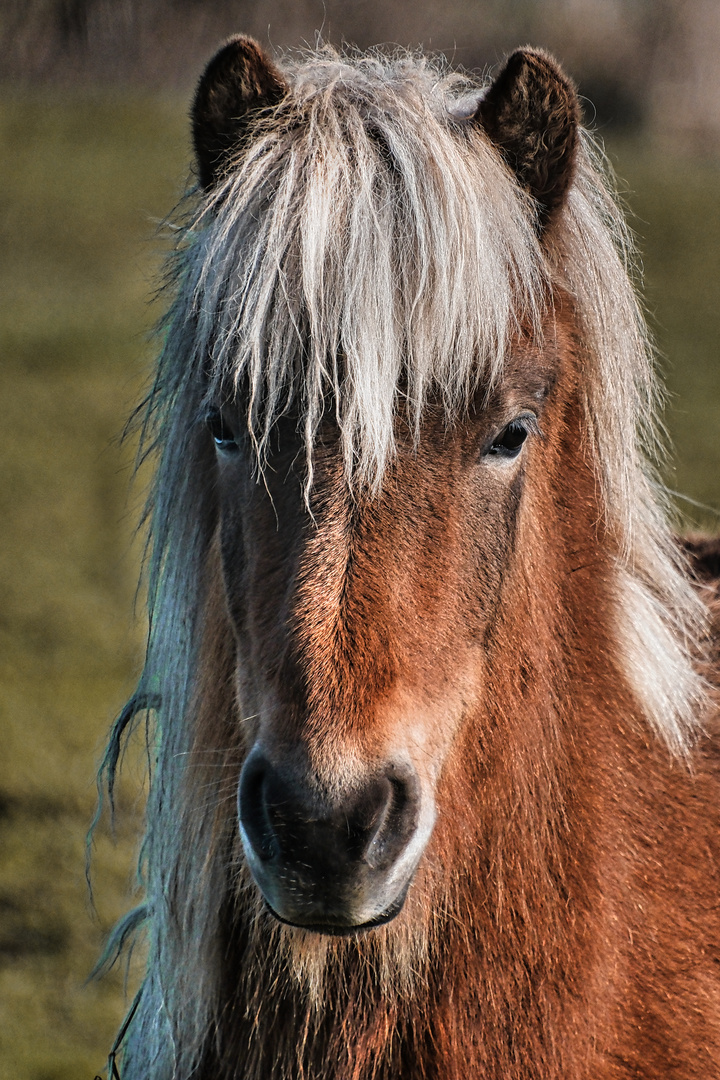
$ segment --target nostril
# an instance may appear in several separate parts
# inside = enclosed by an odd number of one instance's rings
[[[365,861],[374,869],[385,869],[393,863],[410,841],[417,828],[419,819],[420,790],[417,777],[413,770],[391,766],[385,779],[385,795],[384,802],[377,815],[372,834],[367,841],[364,854]]]
[[[398,861],[416,833],[420,817],[420,785],[415,771],[403,765],[391,765],[345,799],[329,800],[314,792],[306,777],[299,778],[289,767],[277,768],[257,748],[249,755],[241,772],[238,794],[238,810],[242,839],[254,872],[262,876],[284,874],[327,884],[364,866],[366,871],[384,874]]]
[[[253,754],[247,760],[242,770],[239,788],[238,801],[239,821],[254,853],[262,860],[267,862],[277,855],[277,844],[272,826],[268,817],[265,791],[268,763],[260,754]]]

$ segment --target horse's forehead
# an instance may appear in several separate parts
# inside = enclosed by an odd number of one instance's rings
[[[537,341],[526,339],[521,344],[509,349],[500,376],[487,395],[488,403],[499,397],[509,401],[520,397],[542,403],[559,378],[564,364],[565,344],[558,336],[553,327],[552,333]]]

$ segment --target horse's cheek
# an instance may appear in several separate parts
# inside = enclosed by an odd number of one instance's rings
[[[517,526],[522,503],[523,472],[519,469],[506,483],[486,476],[474,477],[473,496],[465,523],[467,536],[465,560],[468,585],[466,590],[467,608],[463,613],[463,627],[477,639],[484,643],[503,597],[503,588],[517,561]]]

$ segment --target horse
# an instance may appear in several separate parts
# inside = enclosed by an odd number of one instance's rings
[[[529,47],[513,52],[490,82],[418,54],[340,53],[327,48],[277,61],[242,35],[226,43],[203,71],[191,110],[196,173],[169,265],[170,301],[157,370],[142,413],[142,447],[158,462],[149,502],[149,633],[145,666],[136,692],[115,724],[101,770],[111,794],[125,737],[146,718],[151,776],[141,863],[145,900],[115,928],[108,954],[142,931],[147,947],[147,971],[109,1063],[126,1080],[563,1080],[695,1080],[720,1074],[720,850],[717,543],[697,537],[678,543],[658,475],[660,391],[633,275],[633,247],[598,148],[582,126],[576,87],[549,54]]]

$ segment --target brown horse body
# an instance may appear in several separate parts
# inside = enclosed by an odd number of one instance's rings
[[[641,466],[628,466],[639,487],[614,501],[601,442],[589,426],[592,337],[580,294],[561,273],[576,169],[577,104],[573,89],[547,57],[528,51],[515,55],[476,108],[456,123],[460,141],[475,122],[528,217],[539,252],[551,264],[534,313],[526,304],[503,345],[501,365],[483,367],[454,412],[442,374],[429,380],[417,416],[396,404],[379,481],[362,468],[367,445],[343,414],[354,360],[348,331],[315,412],[300,392],[280,394],[265,370],[229,365],[215,343],[195,350],[195,368],[168,398],[165,446],[203,410],[183,460],[201,527],[182,519],[177,536],[194,536],[199,595],[194,617],[178,621],[191,644],[183,715],[175,715],[161,687],[159,763],[149,810],[148,868],[150,964],[124,1058],[127,1079],[368,1080],[706,1078],[720,1073],[720,811],[711,656],[704,606],[695,602],[661,519],[638,516],[632,533],[633,502],[653,504]],[[234,193],[232,175],[260,160],[256,147],[281,132],[288,146],[307,112],[286,116],[291,88],[251,42],[238,38],[211,63],[198,91],[194,119],[200,178],[219,220]],[[398,200],[403,192],[403,155],[366,103],[361,111]],[[713,552],[699,541],[689,545],[703,598],[709,595]],[[336,93],[337,74],[318,90],[314,72],[303,103]],[[396,401],[413,401],[412,371],[399,370]],[[190,306],[195,322],[206,314],[196,278]],[[172,500],[162,503],[162,470],[155,515],[172,517]],[[302,339],[309,317],[299,304],[293,313]],[[166,589],[177,608],[183,577]],[[288,265],[307,275],[308,258]],[[267,200],[284,198],[279,181]]]

